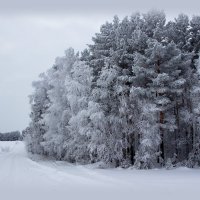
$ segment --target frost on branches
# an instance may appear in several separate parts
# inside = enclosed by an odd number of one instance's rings
[[[166,22],[165,13],[158,11],[151,11],[145,14],[136,13],[121,20],[116,15],[112,22],[108,22],[101,26],[100,32],[93,37],[93,43],[79,55],[71,47],[65,52],[65,56],[57,58],[55,64],[45,73],[40,76],[40,80],[33,83],[35,90],[30,97],[31,109],[31,123],[24,132],[27,148],[29,152],[53,157],[59,160],[65,160],[69,162],[85,164],[99,162],[108,167],[128,167],[133,166],[139,169],[146,169],[162,167],[171,168],[178,166],[200,167],[200,89],[199,85],[200,73],[199,55],[200,45],[200,16],[194,16],[191,20],[187,15],[181,14],[173,21]]]

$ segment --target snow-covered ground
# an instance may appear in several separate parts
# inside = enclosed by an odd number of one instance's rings
[[[91,166],[76,166],[62,162],[48,161],[43,161],[39,160],[36,162],[28,158],[23,142],[0,142],[0,200],[7,200],[59,200],[117,200],[119,199],[124,200],[128,199],[133,200],[180,200],[197,199],[199,198],[200,184],[200,170],[182,168],[174,170],[152,170],[146,171],[116,169],[96,169]]]

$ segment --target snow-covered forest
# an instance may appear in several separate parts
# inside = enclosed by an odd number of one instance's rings
[[[190,18],[185,14],[181,14],[172,21],[167,21],[164,11],[151,11],[144,14],[136,13],[121,20],[116,15],[112,22],[107,22],[101,26],[100,31],[92,38],[93,42],[82,53],[77,53],[71,48],[67,49],[64,56],[57,58],[54,65],[46,72],[41,74],[39,80],[33,83],[34,93],[30,96],[31,110],[31,122],[24,132],[27,149],[30,153],[39,154],[74,163],[86,164],[99,162],[103,167],[128,167],[133,166],[138,169],[165,168],[171,168],[180,166],[195,167],[200,166],[200,86],[199,82],[200,72],[199,56],[200,44],[200,16],[194,16]]]

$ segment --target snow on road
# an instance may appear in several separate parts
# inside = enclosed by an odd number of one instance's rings
[[[174,170],[150,170],[146,171],[115,169],[96,169],[89,166],[78,166],[69,164],[64,162],[46,161],[38,161],[36,162],[28,158],[23,142],[0,142],[0,199],[3,200],[55,200],[100,200],[117,200],[119,199],[124,200],[128,199],[135,200],[142,200],[146,199],[151,200],[175,200],[198,199],[200,187],[200,170],[182,168]]]

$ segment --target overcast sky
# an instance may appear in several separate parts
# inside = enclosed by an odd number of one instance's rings
[[[31,82],[37,79],[38,74],[45,71],[53,65],[55,57],[63,55],[65,49],[71,46],[80,51],[86,47],[86,44],[91,43],[91,38],[99,29],[100,25],[107,20],[111,20],[116,13],[121,17],[128,15],[136,11],[144,12],[153,8],[165,10],[169,18],[173,18],[178,13],[199,14],[200,0],[180,1],[182,0],[153,0],[120,0],[102,0],[98,1],[92,0],[75,0],[71,1],[63,0],[8,0],[4,1],[0,0],[0,115],[0,132],[16,130],[22,130],[28,125],[30,112],[28,96],[32,91]]]

